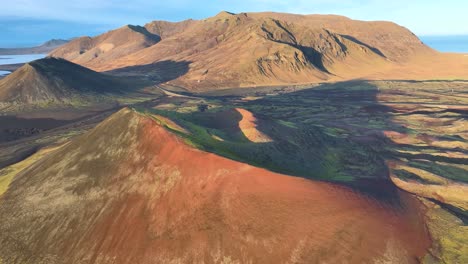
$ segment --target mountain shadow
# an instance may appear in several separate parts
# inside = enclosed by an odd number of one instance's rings
[[[112,75],[119,76],[132,76],[139,77],[143,79],[151,81],[154,84],[158,84],[174,80],[188,73],[189,69],[190,61],[180,61],[166,60],[149,64],[125,67],[109,71],[107,73]]]
[[[255,143],[248,141],[238,129],[239,117],[229,118],[229,125],[226,125],[226,114],[233,110],[215,110],[182,114],[167,113],[171,119],[177,120],[182,126],[197,129],[188,138],[204,150],[277,172],[307,178],[340,183],[362,191],[376,198],[398,204],[397,188],[390,182],[388,169],[384,160],[391,153],[388,149],[389,143],[383,133],[386,129],[406,133],[406,128],[392,121],[393,109],[380,103],[377,98],[380,89],[369,82],[348,82],[335,84],[324,84],[312,89],[266,97],[249,102],[241,101],[232,97],[223,102],[223,109],[231,107],[244,108],[252,112],[256,118],[256,126],[259,131],[271,138],[271,142]],[[222,137],[223,141],[215,140]]]
[[[129,81],[123,78],[119,78],[96,72],[84,67],[62,59],[53,58],[49,57],[31,62],[25,65],[0,81],[0,102],[6,104],[22,105],[27,106],[35,105],[39,106],[41,105],[72,104],[76,102],[78,104],[86,104],[94,102],[99,103],[94,99],[99,98],[103,101],[114,96],[123,96],[145,87],[147,83],[136,81]]]
[[[340,35],[344,38],[352,41],[366,47],[371,50],[375,53],[385,58],[387,58],[379,49],[371,46],[363,42],[352,36],[348,35]]]
[[[181,114],[165,113],[185,127],[194,129],[192,134],[186,135],[194,144],[207,151],[277,172],[300,177],[337,183],[350,187],[373,198],[398,207],[405,206],[401,201],[401,189],[412,193],[436,187],[447,180],[463,183],[468,182],[467,171],[461,166],[467,162],[466,141],[463,136],[465,111],[458,106],[451,106],[453,97],[428,89],[441,84],[430,82],[380,82],[354,81],[322,85],[294,92],[288,87],[255,90],[244,92],[242,96],[208,97],[222,102],[219,111],[215,108],[205,113],[198,112]],[[237,131],[211,125],[217,119],[212,116],[222,118],[227,108],[243,108],[252,112],[256,119],[255,124],[256,129],[270,138],[271,142],[255,143],[247,140]],[[444,199],[437,195],[432,197],[447,204],[459,205],[456,200]],[[442,111],[437,106],[445,103],[450,110]],[[256,96],[257,100],[242,100],[249,96]],[[435,182],[431,181],[426,175],[434,175]],[[239,119],[232,119],[234,124]],[[400,180],[402,185],[395,185]],[[433,106],[435,99],[438,105]],[[433,194],[421,193],[425,196]]]

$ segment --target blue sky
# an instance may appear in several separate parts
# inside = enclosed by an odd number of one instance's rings
[[[388,20],[393,21],[410,29],[418,35],[468,35],[468,1],[464,0],[331,0],[202,0],[195,1],[189,0],[51,0],[10,0],[0,4],[0,47],[21,45],[25,46],[38,44],[52,38],[68,38],[85,35],[96,35],[111,29],[127,24],[133,24],[142,25],[153,20],[162,20],[177,21],[190,18],[199,19],[212,16],[222,10],[238,12],[272,11],[305,14],[338,14],[361,20]]]

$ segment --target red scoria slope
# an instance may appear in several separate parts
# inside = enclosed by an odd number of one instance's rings
[[[255,263],[414,263],[424,254],[429,242],[421,224],[407,217],[404,209],[398,211],[343,187],[277,174],[195,149],[148,118],[125,108],[92,130],[46,158],[17,177],[0,201],[0,259],[6,263]]]

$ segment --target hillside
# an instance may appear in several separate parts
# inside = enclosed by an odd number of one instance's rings
[[[35,263],[149,263],[200,263],[288,263],[357,263],[395,261],[414,263],[423,256],[430,242],[425,231],[414,216],[414,201],[398,209],[343,187],[328,183],[321,183],[274,173],[195,149],[155,121],[156,116],[141,115],[125,108],[109,118],[92,130],[42,159],[16,176],[0,200],[0,215],[9,215],[0,219],[0,260],[6,263],[18,262]]]
[[[384,21],[365,21],[353,20],[344,16],[332,15],[299,15],[280,13],[264,12],[266,13],[249,13],[249,15],[257,19],[272,18],[278,20],[313,28],[324,28],[338,34],[343,37],[357,42],[368,47],[378,54],[395,62],[403,62],[416,53],[420,53],[431,52],[432,50],[421,42],[421,40],[406,28],[392,22]]]
[[[116,72],[120,75],[140,75],[144,77],[160,76],[160,72],[155,64],[167,61],[189,63],[189,71],[185,72],[176,67],[169,70],[171,76],[178,76],[168,84],[181,86],[194,91],[262,85],[275,85],[347,80],[359,78],[370,79],[395,79],[464,78],[468,69],[468,60],[460,56],[441,54],[429,48],[407,29],[391,22],[377,21],[369,22],[353,20],[345,17],[328,15],[300,15],[277,13],[244,13],[236,14],[222,12],[215,16],[202,20],[187,20],[180,22],[153,21],[140,28],[138,35],[140,41],[127,41],[130,28],[126,27],[104,34],[95,38],[81,38],[55,51],[50,55],[64,58],[98,71]],[[158,38],[148,42],[142,41],[149,35]],[[117,48],[124,44],[125,49]],[[434,66],[427,68],[428,63]]]
[[[109,64],[116,59],[128,55],[155,44],[160,41],[160,37],[147,31],[144,27],[127,25],[118,29],[110,31],[106,33],[93,38],[89,37],[82,37],[75,39],[66,45],[59,48],[50,53],[49,56],[64,58],[90,68],[96,68],[98,65]]]
[[[168,38],[184,31],[189,27],[197,23],[197,21],[193,20],[189,19],[191,20],[186,20],[179,22],[157,21],[153,21],[149,23],[147,23],[144,27],[151,33],[160,36],[162,40],[163,39]]]
[[[37,60],[26,64],[0,81],[0,102],[4,105],[37,106],[45,105],[78,104],[87,104],[101,100],[106,103],[105,95],[116,95],[135,90],[131,84],[117,78],[96,72],[62,59],[50,58],[45,59]]]
[[[69,42],[69,40],[55,39],[53,39],[46,42],[41,45],[36,47],[20,48],[0,48],[0,55],[15,55],[34,54],[46,54],[52,51]]]

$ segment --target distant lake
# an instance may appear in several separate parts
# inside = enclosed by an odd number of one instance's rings
[[[12,64],[25,63],[35,60],[44,58],[48,54],[31,54],[27,55],[0,55],[0,65]]]
[[[28,55],[0,55],[0,65],[16,64],[21,63],[26,63],[35,60],[44,58],[48,54],[30,54]],[[4,71],[0,70],[0,76],[6,75],[12,72],[7,71]]]
[[[468,53],[468,35],[461,35],[455,36],[421,36],[420,38],[424,43],[432,48],[441,52],[449,52],[464,53]]]

